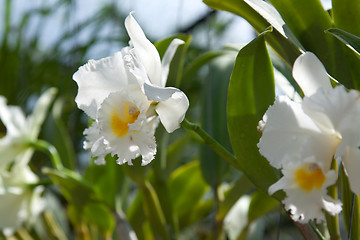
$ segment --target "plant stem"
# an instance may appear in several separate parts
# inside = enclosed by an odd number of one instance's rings
[[[207,145],[216,153],[222,158],[228,162],[236,168],[239,169],[239,165],[237,163],[236,157],[226,149],[218,142],[208,134],[198,125],[194,123],[190,122],[185,118],[181,124],[185,129],[195,132],[199,137],[201,137],[205,144]]]
[[[325,215],[328,228],[329,232],[330,235],[332,240],[341,240],[340,235],[339,220],[339,216],[337,215],[333,216],[326,212]],[[335,200],[339,199],[338,198],[338,188],[336,183],[328,188],[328,195],[334,199]],[[338,162],[335,158],[332,162],[331,167],[332,170],[336,171],[337,174],[338,172]]]
[[[33,147],[38,150],[48,154],[51,160],[54,167],[55,168],[58,170],[62,170],[64,167],[62,163],[59,155],[55,147],[49,143],[43,140],[37,140],[36,142],[32,142],[31,141],[30,146]]]

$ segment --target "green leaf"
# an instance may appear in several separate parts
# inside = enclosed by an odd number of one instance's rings
[[[248,178],[244,175],[242,175],[234,184],[229,191],[225,194],[225,198],[224,201],[220,202],[219,209],[217,213],[217,219],[218,221],[222,221],[226,215],[240,197],[249,192],[254,186]]]
[[[240,50],[236,60],[233,72],[231,76],[228,92],[227,112],[228,122],[228,126],[231,143],[239,164],[249,179],[258,187],[266,191],[270,185],[278,179],[277,174],[274,169],[270,166],[267,160],[260,155],[257,145],[261,134],[257,131],[258,123],[269,106],[274,102],[275,96],[275,92],[273,68],[266,48],[264,36],[266,32],[259,36],[246,46]]]
[[[94,203],[89,203],[85,204],[83,211],[83,216],[88,222],[96,225],[105,237],[110,237],[115,227],[115,220],[111,212],[105,205],[98,202]]]
[[[328,33],[329,33],[338,39],[342,42],[349,48],[357,54],[360,55],[360,37],[354,35],[341,29],[335,28],[331,28],[325,31]]]
[[[85,173],[84,178],[88,183],[92,185],[93,189],[98,197],[114,210],[116,209],[116,201],[121,200],[121,205],[122,207],[126,206],[126,195],[119,198],[127,182],[123,171],[121,166],[118,165],[114,159],[107,159],[105,165],[99,165],[93,164],[87,168]],[[108,184],[112,182],[114,184]]]
[[[227,54],[217,58],[209,64],[204,91],[204,95],[202,103],[202,126],[205,131],[219,142],[227,149],[231,149],[231,146],[228,134],[226,113],[227,90],[236,55],[235,55],[233,51]],[[217,192],[217,188],[221,183],[225,174],[229,171],[230,164],[220,157],[213,151],[209,151],[208,146],[204,145],[201,145],[200,150],[200,160],[202,173],[207,183],[213,187],[214,192]]]
[[[360,18],[359,11],[360,13],[360,3],[359,1],[347,0],[332,0],[332,10],[334,22],[335,26],[344,30],[350,33],[360,36],[360,30],[359,26]]]
[[[179,216],[186,214],[192,211],[193,207],[200,201],[204,194],[209,188],[209,187],[204,181],[201,174],[200,166],[198,161],[194,161],[182,166],[172,173],[169,179],[169,188],[171,196],[171,200],[173,204],[174,210],[177,214]]]
[[[329,15],[322,6],[320,1],[308,0],[296,1],[298,0],[270,0],[270,2],[277,10],[280,13],[286,24],[305,48],[307,50],[317,53],[321,56],[327,56],[325,55],[328,51],[327,39],[326,41],[324,31],[330,27],[331,27],[332,21]]]
[[[251,0],[204,0],[204,2],[212,8],[231,12],[240,16],[247,20],[254,28],[257,32],[261,32],[271,25],[275,26],[275,30],[266,36],[266,39],[273,48],[289,65],[293,64],[295,60],[300,54],[299,48],[302,48],[296,39],[284,23],[278,13],[271,8],[267,3],[261,1]]]
[[[342,164],[340,170],[340,180],[341,192],[343,207],[343,211],[342,211],[346,229],[347,233],[348,232],[351,214],[351,208],[352,204],[353,192],[351,191],[349,181],[345,172],[345,171]],[[355,194],[354,203],[354,209],[352,219],[351,238],[349,239],[355,240],[359,240],[360,238],[360,205],[359,196]]]
[[[162,211],[158,197],[152,185],[147,181],[140,189],[145,214],[149,223],[154,237],[166,240],[170,240],[170,235],[167,229],[165,218],[163,211]]]
[[[249,208],[248,217],[248,224],[263,216],[269,212],[279,208],[280,202],[275,199],[271,197],[267,194],[264,192],[260,190],[252,194]]]
[[[64,169],[60,171],[53,169],[48,168],[44,168],[43,171],[45,174],[49,175],[52,180],[60,189],[60,190],[67,201],[74,204],[76,208],[82,209],[82,207],[86,205],[86,203],[94,199],[95,198],[95,194],[91,186],[83,180],[81,176],[74,172],[68,169]]]

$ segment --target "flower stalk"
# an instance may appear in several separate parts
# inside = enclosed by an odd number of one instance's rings
[[[239,165],[237,164],[237,160],[235,156],[226,149],[218,142],[213,138],[205,131],[198,125],[189,121],[185,118],[181,124],[181,126],[190,131],[192,131],[196,133],[204,142],[207,145],[216,153],[222,158],[235,167],[239,169]]]

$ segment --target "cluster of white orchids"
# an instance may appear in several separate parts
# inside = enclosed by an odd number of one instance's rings
[[[355,194],[360,194],[360,140],[360,95],[358,91],[345,89],[341,84],[333,88],[326,70],[318,58],[312,52],[306,52],[298,57],[293,66],[293,76],[305,95],[301,102],[296,102],[285,96],[278,96],[273,105],[269,107],[259,125],[262,135],[258,145],[260,152],[274,168],[282,169],[282,178],[267,189],[270,195],[282,189],[287,195],[283,202],[285,208],[291,215],[294,220],[304,223],[313,220],[320,221],[324,220],[323,209],[332,215],[338,214],[342,208],[341,202],[330,197],[327,193],[327,188],[337,182],[337,172],[331,169],[331,164],[334,159],[341,161],[349,179],[351,189]]]
[[[127,163],[131,165],[131,161],[139,156],[142,156],[142,166],[152,161],[156,153],[156,144],[154,135],[159,119],[168,132],[172,132],[178,128],[183,120],[189,105],[186,95],[178,89],[171,87],[165,87],[169,71],[170,64],[178,46],[185,42],[174,38],[161,60],[157,49],[147,38],[139,25],[130,13],[125,22],[125,26],[130,38],[129,45],[113,55],[99,60],[90,60],[74,74],[73,78],[78,85],[78,93],[75,100],[79,108],[85,112],[93,121],[91,126],[84,131],[86,138],[83,148],[91,150],[91,156],[96,158],[95,163],[100,164],[105,163],[105,156],[109,153],[113,156],[117,155],[117,164]]]
[[[39,183],[39,177],[33,172],[28,164],[32,157],[34,150],[30,145],[36,142],[42,125],[48,112],[49,107],[55,96],[56,90],[52,88],[42,94],[35,106],[32,113],[27,118],[19,106],[8,106],[5,98],[0,95],[0,118],[6,129],[6,135],[0,138],[0,210],[2,217],[0,217],[0,227],[5,235],[10,235],[24,224],[31,224],[42,210],[45,208],[45,202],[41,195],[44,189]]]

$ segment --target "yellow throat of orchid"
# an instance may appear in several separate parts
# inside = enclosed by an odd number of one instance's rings
[[[111,127],[114,133],[117,137],[122,137],[126,135],[128,133],[129,129],[129,124],[133,124],[137,119],[140,113],[140,111],[136,105],[134,103],[127,101],[121,106],[120,110],[121,111],[117,110],[112,111],[111,116]]]
[[[313,164],[306,164],[306,166],[302,168],[297,169],[295,172],[295,181],[298,186],[305,191],[308,192],[312,191],[313,188],[321,189],[322,186],[325,180],[325,176],[323,173],[322,169],[316,164],[312,163]]]

